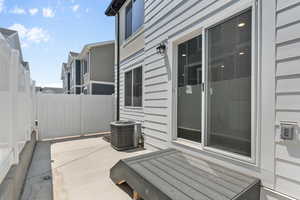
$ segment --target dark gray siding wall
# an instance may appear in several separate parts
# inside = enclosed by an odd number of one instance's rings
[[[81,88],[80,87],[76,87],[76,88],[75,92],[76,90],[76,94],[81,94]]]
[[[100,84],[96,83],[92,83],[92,95],[112,95],[114,92],[114,85]]]
[[[70,91],[71,83],[71,75],[69,71],[67,74],[67,90]]]
[[[81,68],[80,61],[78,60],[76,60],[76,85],[81,85]]]
[[[114,80],[114,74],[113,76],[114,70],[114,44],[108,44],[110,45],[105,45],[100,47],[92,48],[91,52],[90,65],[91,63],[90,76],[90,80],[96,81],[113,82]]]

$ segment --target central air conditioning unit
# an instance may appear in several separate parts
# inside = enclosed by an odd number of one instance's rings
[[[138,141],[137,143],[138,137],[135,131],[135,127],[136,123],[132,121],[117,121],[111,123],[111,144],[113,148],[119,151],[132,149],[137,147],[138,145]]]

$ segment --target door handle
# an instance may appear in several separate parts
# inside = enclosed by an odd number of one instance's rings
[[[203,83],[201,83],[201,89],[203,93],[205,90],[205,84]]]

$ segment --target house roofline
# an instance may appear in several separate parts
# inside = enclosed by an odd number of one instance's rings
[[[18,31],[10,29],[5,28],[1,28],[0,26],[0,32],[4,38],[8,43],[10,47],[18,50],[20,54],[21,59],[23,62],[23,56],[20,40]],[[15,42],[17,43],[12,43],[12,39]]]
[[[108,16],[115,16],[126,1],[127,0],[112,0],[110,4],[106,10],[105,13]]]
[[[108,41],[98,42],[94,43],[86,44],[83,48],[79,55],[78,56],[79,59],[83,59],[82,58],[86,52],[93,48],[100,47],[108,45],[111,45],[115,43],[115,41],[114,40],[110,40]]]
[[[78,58],[79,54],[79,53],[74,52],[70,51],[68,55],[68,63],[67,61],[68,65],[74,60]]]

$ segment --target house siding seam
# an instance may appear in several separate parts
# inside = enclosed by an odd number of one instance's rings
[[[294,121],[299,123],[300,115],[300,50],[300,2],[296,0],[277,0],[276,27],[276,49],[277,53],[276,58],[276,124],[280,124],[280,121]],[[295,198],[300,198],[300,177],[298,172],[300,171],[300,161],[299,154],[300,148],[298,142],[285,142],[280,139],[280,128],[279,125],[276,129],[275,138],[275,170],[276,190],[282,193]]]

